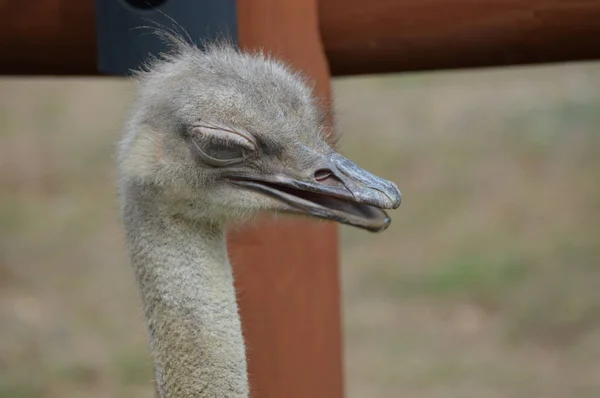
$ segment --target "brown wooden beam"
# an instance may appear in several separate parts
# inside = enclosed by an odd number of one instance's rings
[[[280,218],[276,221],[265,216],[257,228],[230,234],[231,252],[244,334],[248,349],[250,382],[253,398],[341,398],[343,394],[340,292],[339,284],[337,228],[335,224],[296,218]],[[330,76],[318,29],[317,0],[238,0],[238,20],[239,42],[243,49],[264,48],[278,58],[284,60],[316,82],[315,93],[324,100],[330,97]]]
[[[0,1],[0,14],[3,18],[0,30],[0,74],[9,75],[98,75],[96,64],[97,55],[96,30],[94,15],[94,0],[35,0],[33,1]]]
[[[600,59],[600,1],[596,0],[370,0],[320,0],[319,5],[321,31],[332,73],[338,75],[493,66]]]
[[[600,1],[593,0],[319,0],[319,23],[327,57],[334,75],[422,70],[600,59]],[[96,74],[96,49],[93,0],[37,0],[33,1],[0,1],[0,14],[4,19],[0,34],[0,74]],[[254,4],[252,0],[247,0],[248,7]],[[270,19],[268,23],[278,23]]]

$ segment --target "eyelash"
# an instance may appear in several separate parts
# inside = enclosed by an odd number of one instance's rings
[[[238,147],[238,145],[236,145],[229,140],[225,139],[226,138],[211,136],[207,136],[209,137],[203,137],[202,139],[206,141],[207,144],[212,145],[217,145],[231,147]]]
[[[230,143],[232,141],[241,141],[239,144],[240,147],[253,147],[247,149],[256,150],[257,146],[254,140],[248,137],[249,133],[243,134],[245,133],[228,128],[224,126],[207,122],[203,122],[192,125],[192,131],[191,135],[193,136],[197,134],[204,136],[212,140],[212,139],[226,143]],[[217,134],[219,133],[227,135],[231,137],[237,137],[232,140],[206,133],[206,130],[212,130]],[[199,130],[199,133],[195,133],[194,130]]]

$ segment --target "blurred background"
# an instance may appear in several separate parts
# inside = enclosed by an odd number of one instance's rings
[[[452,72],[354,77],[333,80],[342,152],[377,175],[397,181],[404,195],[402,207],[393,213],[393,224],[386,233],[375,235],[341,226],[341,240],[347,397],[477,398],[600,397],[600,156],[600,63],[574,64]],[[139,299],[123,244],[123,236],[116,211],[114,153],[134,85],[120,79],[2,79],[0,86],[0,398],[152,397],[152,373]]]

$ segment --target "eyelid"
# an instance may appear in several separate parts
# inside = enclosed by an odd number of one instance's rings
[[[242,151],[242,157],[231,159],[218,159],[211,156],[205,153],[203,149],[199,146],[195,139],[191,139],[192,142],[196,149],[198,154],[204,162],[212,166],[217,167],[221,167],[233,165],[241,162],[245,160],[245,157]]]
[[[253,137],[248,132],[233,128],[217,123],[201,121],[203,122],[198,122],[193,125],[191,130],[197,134],[205,135],[223,139],[224,140],[232,141],[246,149],[254,151],[257,149],[257,145]]]

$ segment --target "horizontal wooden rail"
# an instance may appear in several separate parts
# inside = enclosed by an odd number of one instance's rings
[[[494,66],[600,59],[600,1],[595,0],[345,0],[320,0],[319,5],[321,33],[333,75]]]
[[[600,59],[600,0],[319,0],[320,30],[333,75],[340,75],[505,65]],[[37,0],[20,2],[12,1],[0,2],[0,14],[4,19],[0,34],[0,74],[96,74],[96,48],[93,0]]]
[[[83,75],[98,74],[96,63],[97,58],[96,29],[94,15],[94,0],[37,0],[33,1],[0,1],[0,14],[4,20],[0,29],[0,74],[19,75]]]

